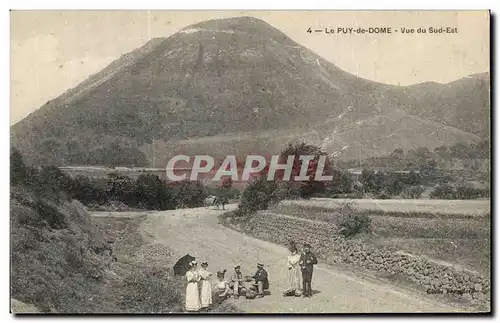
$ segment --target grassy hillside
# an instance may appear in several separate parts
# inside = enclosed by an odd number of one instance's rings
[[[10,212],[11,226],[11,297],[26,303],[35,305],[38,309],[44,312],[88,312],[103,310],[102,305],[92,300],[93,295],[99,294],[99,285],[103,278],[104,271],[112,260],[110,253],[111,247],[106,241],[104,234],[86,212],[84,207],[76,201],[59,204],[48,200],[35,198],[34,194],[21,187],[12,187]]]

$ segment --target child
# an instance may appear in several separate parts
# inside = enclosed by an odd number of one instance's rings
[[[202,262],[201,265],[202,268],[199,271],[200,278],[201,282],[201,308],[205,310],[212,304],[212,290],[211,281],[212,273],[207,270],[208,266],[208,262]]]

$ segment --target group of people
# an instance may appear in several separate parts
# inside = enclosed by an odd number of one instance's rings
[[[226,299],[231,296],[238,298],[241,294],[249,298],[260,298],[264,296],[264,291],[269,288],[268,274],[261,263],[257,264],[257,271],[252,277],[244,277],[241,271],[241,265],[234,266],[234,273],[229,282],[225,280],[225,276],[226,270],[217,272],[217,282],[215,286],[215,294],[213,290],[211,280],[212,274],[208,269],[208,262],[202,262],[200,271],[197,268],[197,262],[194,260],[189,263],[189,268],[186,274],[187,285],[186,290],[186,303],[185,307],[187,311],[194,312],[202,310],[207,310],[213,303],[213,293],[218,302]],[[249,287],[249,282],[253,282]]]
[[[207,310],[213,303],[213,294],[218,302],[231,297],[237,298],[244,296],[251,299],[264,297],[265,291],[269,289],[269,283],[268,274],[262,263],[258,263],[256,273],[252,276],[243,276],[240,265],[235,266],[233,275],[228,282],[225,278],[226,270],[217,272],[217,281],[215,285],[215,290],[212,289],[212,274],[208,269],[208,262],[201,262],[201,267],[198,271],[197,262],[194,260],[189,263],[189,268],[186,274],[187,285],[186,290],[186,310],[192,312],[197,312],[201,310]],[[287,257],[288,277],[288,289],[283,292],[283,296],[295,296],[312,297],[312,289],[311,285],[313,272],[313,266],[318,263],[317,258],[311,250],[311,246],[306,243],[301,254],[293,242],[289,249],[291,254]]]

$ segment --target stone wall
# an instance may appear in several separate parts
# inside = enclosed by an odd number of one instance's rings
[[[300,245],[308,241],[318,258],[328,263],[336,263],[347,264],[378,272],[384,275],[401,275],[405,278],[429,293],[444,294],[455,294],[472,303],[489,307],[490,299],[490,281],[488,277],[484,277],[477,273],[399,251],[388,250],[370,245],[359,240],[351,240],[335,234],[337,230],[336,226],[330,223],[271,213],[266,211],[253,215],[250,221],[239,227],[242,231],[259,239],[285,245],[291,240]]]

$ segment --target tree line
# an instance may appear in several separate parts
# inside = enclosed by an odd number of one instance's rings
[[[445,169],[453,159],[457,159],[465,161],[480,159],[490,159],[490,144],[489,140],[483,140],[479,142],[468,144],[462,143],[458,143],[450,146],[444,145],[437,147],[432,150],[426,147],[420,147],[415,149],[405,150],[401,148],[396,148],[393,152],[388,155],[368,158],[362,162],[362,167],[370,168],[373,167],[381,167],[396,170],[420,170],[428,166],[430,162]],[[359,166],[357,161],[351,160],[337,163],[344,168],[354,168]],[[467,164],[474,165],[471,163],[465,163]]]
[[[132,208],[155,210],[167,210],[179,208],[200,207],[204,205],[204,199],[210,195],[215,195],[220,198],[228,200],[236,197],[239,193],[232,187],[231,179],[225,179],[215,188],[206,187],[201,181],[191,181],[171,182],[167,183],[158,176],[153,174],[142,174],[135,179],[119,174],[111,174],[106,178],[95,179],[80,175],[72,178],[57,167],[52,165],[37,168],[26,165],[19,151],[12,149],[10,157],[11,169],[11,185],[24,185],[39,197],[55,200],[68,199],[76,199],[87,205],[103,205],[112,201],[118,201]]]

